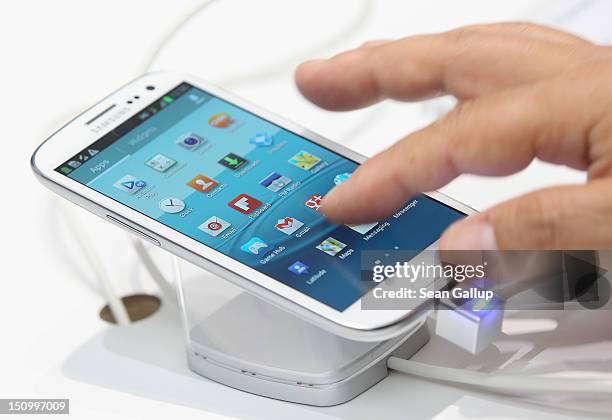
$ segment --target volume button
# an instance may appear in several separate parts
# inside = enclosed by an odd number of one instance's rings
[[[148,241],[152,243],[157,246],[161,246],[161,243],[156,239],[134,227],[110,215],[106,215],[107,219],[113,223],[129,231],[130,232],[135,234],[143,239]]]

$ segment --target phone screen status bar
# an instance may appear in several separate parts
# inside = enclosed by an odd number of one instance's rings
[[[171,104],[180,97],[192,87],[190,84],[184,82],[179,85],[157,99],[135,115],[89,146],[67,160],[55,169],[58,172],[67,175],[74,171],[87,161],[121,137],[141,124]]]

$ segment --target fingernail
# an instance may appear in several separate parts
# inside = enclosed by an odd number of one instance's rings
[[[451,250],[497,250],[497,243],[493,226],[488,222],[483,220],[473,221],[468,218],[451,227],[442,237],[440,243],[440,249]]]

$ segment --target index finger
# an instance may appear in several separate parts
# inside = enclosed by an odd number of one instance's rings
[[[547,78],[580,62],[585,55],[591,52],[590,44],[575,42],[551,42],[550,39],[562,39],[559,35],[545,31],[546,36],[518,36],[521,27],[506,25],[500,27],[493,25],[485,27],[466,28],[439,34],[414,36],[369,47],[349,51],[327,60],[314,60],[303,63],[296,71],[296,83],[302,94],[319,106],[334,110],[348,110],[367,106],[386,98],[410,101],[425,99],[442,93],[451,94],[462,99],[470,98],[501,89]]]
[[[594,169],[600,160],[605,163],[606,155],[589,154],[589,144],[598,144],[597,140],[590,137],[596,135],[605,140],[610,133],[605,130],[595,130],[596,122],[604,120],[603,116],[612,101],[610,91],[592,88],[593,72],[601,75],[610,72],[607,64],[602,67],[592,64],[585,70],[578,71],[544,82],[518,87],[464,102],[439,121],[407,137],[382,153],[365,162],[346,182],[336,187],[325,196],[321,204],[321,211],[334,220],[344,223],[365,223],[387,217],[405,203],[408,198],[417,193],[437,189],[463,173],[486,175],[507,175],[523,169],[536,157],[549,162],[585,169],[591,164]],[[360,205],[366,196],[377,203],[371,206]]]

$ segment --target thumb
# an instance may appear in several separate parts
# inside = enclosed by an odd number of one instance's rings
[[[612,249],[612,198],[609,193],[612,183],[611,179],[600,179],[583,185],[548,188],[531,193],[503,203],[484,212],[459,221],[449,227],[440,239],[440,250],[493,250],[582,249]]]

